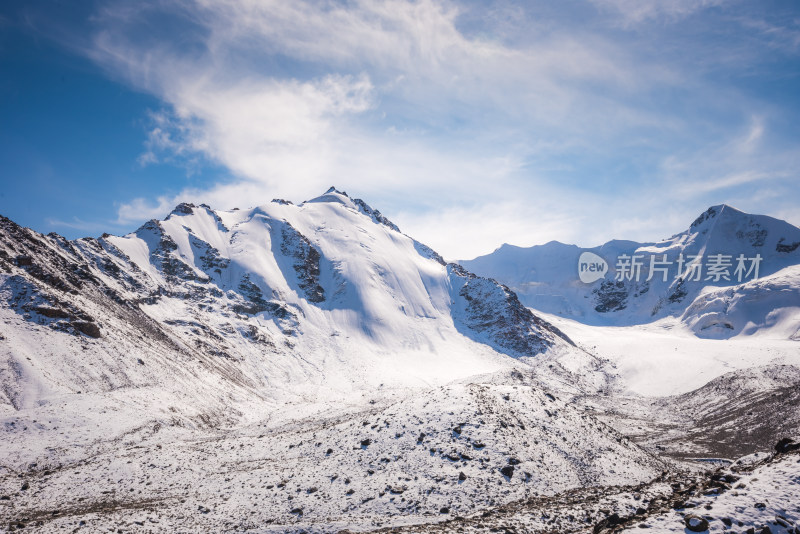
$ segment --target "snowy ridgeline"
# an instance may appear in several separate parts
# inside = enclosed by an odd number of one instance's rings
[[[798,339],[800,326],[800,229],[780,220],[766,216],[745,214],[727,205],[713,206],[698,217],[686,231],[659,242],[645,243],[615,240],[598,247],[583,249],[557,242],[526,248],[504,245],[491,254],[460,263],[478,274],[495,278],[515,290],[524,304],[541,311],[575,319],[587,324],[620,326],[649,323],[664,317],[677,317],[699,337],[724,338],[768,331],[774,337]],[[581,256],[586,282],[579,280]]]

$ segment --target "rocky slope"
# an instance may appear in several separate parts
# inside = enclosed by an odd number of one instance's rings
[[[666,465],[608,427],[520,375],[490,377],[437,388],[397,402],[378,401],[367,410],[341,416],[306,419],[271,428],[257,425],[223,433],[195,433],[191,438],[177,428],[150,428],[145,440],[127,436],[77,462],[41,462],[0,478],[0,494],[9,497],[0,507],[0,514],[53,530],[83,522],[91,529],[150,527],[154,529],[205,532],[252,530],[260,532],[328,532],[348,528],[362,530],[381,525],[436,522],[528,497],[552,495],[576,487],[634,484],[658,477]]]
[[[683,394],[663,397],[615,396],[591,396],[583,399],[593,415],[654,454],[681,460],[696,458],[714,458],[733,459],[758,451],[764,451],[784,436],[800,436],[800,414],[796,408],[800,395],[800,369],[792,365],[767,365],[727,372],[697,389]]]

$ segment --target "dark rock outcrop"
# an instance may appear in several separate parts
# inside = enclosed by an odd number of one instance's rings
[[[457,264],[447,264],[451,279],[454,293],[463,309],[454,311],[456,323],[467,327],[461,331],[472,338],[475,333],[488,337],[489,344],[494,344],[504,351],[520,356],[533,356],[542,352],[553,345],[557,339],[572,344],[571,340],[553,325],[536,316],[518,300],[517,295],[507,287],[491,279],[476,276]]]
[[[296,274],[300,288],[310,302],[319,303],[325,301],[325,292],[319,282],[320,274],[320,265],[321,255],[308,239],[299,232],[287,221],[281,229],[281,242],[280,251],[287,256],[293,258],[294,262],[292,266]]]

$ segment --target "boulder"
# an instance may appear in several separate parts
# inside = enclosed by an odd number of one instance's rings
[[[688,530],[692,532],[704,532],[708,530],[709,524],[707,520],[702,517],[693,514],[689,514],[684,517],[684,522]]]
[[[787,453],[796,450],[800,449],[800,443],[796,443],[793,439],[789,438],[783,438],[778,441],[774,448],[779,453]]]
[[[83,321],[76,321],[71,323],[74,329],[92,338],[100,338],[102,334],[99,328],[95,323]]]

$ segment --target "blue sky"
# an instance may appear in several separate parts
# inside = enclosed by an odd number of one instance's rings
[[[218,208],[249,207],[279,197],[301,202],[334,185],[382,210],[405,231],[453,259],[485,254],[505,242],[526,246],[556,239],[590,247],[612,238],[650,240],[682,231],[706,206],[722,203],[800,223],[800,4],[794,1],[672,0],[565,0],[560,2],[352,0],[348,1],[184,0],[169,2],[4,2],[0,13],[0,213],[44,233],[54,231],[70,237],[129,232],[151,217],[164,217],[179,200],[205,202]]]

